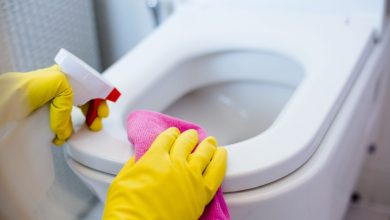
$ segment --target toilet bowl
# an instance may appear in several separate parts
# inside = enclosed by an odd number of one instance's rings
[[[386,63],[383,58],[389,49],[389,33],[387,29],[378,28],[376,20],[366,16],[346,17],[338,14],[318,13],[281,13],[277,10],[270,13],[266,10],[228,1],[226,5],[204,1],[184,3],[164,24],[104,73],[104,77],[122,92],[122,96],[118,102],[110,106],[110,117],[104,121],[104,129],[99,132],[90,132],[83,124],[83,116],[75,109],[73,113],[75,132],[66,145],[65,152],[69,166],[103,202],[109,185],[122,166],[133,155],[133,148],[127,139],[126,120],[129,113],[136,109],[147,109],[162,112],[200,124],[210,135],[214,135],[228,151],[228,167],[223,189],[233,219],[341,219],[363,160],[364,148],[371,140],[370,132],[376,125],[379,113],[370,110],[380,108],[381,89],[385,81],[382,77]],[[372,3],[361,1],[363,5]]]

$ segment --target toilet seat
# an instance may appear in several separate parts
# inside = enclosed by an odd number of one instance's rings
[[[346,24],[344,19],[338,16],[306,15],[289,16],[253,13],[246,11],[212,8],[184,7],[136,48],[105,72],[105,77],[119,89],[123,94],[116,104],[111,106],[111,115],[104,123],[105,130],[95,133],[90,131],[82,125],[83,118],[75,111],[73,116],[76,122],[75,133],[68,143],[66,149],[69,155],[75,160],[93,169],[115,175],[132,154],[132,149],[127,139],[125,123],[130,106],[134,106],[139,97],[158,83],[169,69],[186,59],[217,51],[244,50],[270,51],[292,58],[303,66],[305,77],[296,90],[293,96],[269,129],[257,136],[233,145],[226,146],[229,155],[227,175],[224,184],[224,192],[230,192],[244,190],[270,183],[291,173],[310,159],[336,114],[372,47],[374,28],[365,22],[353,22]],[[200,79],[192,79],[192,85],[178,85],[174,93],[179,94],[206,83]],[[236,75],[219,75],[207,80],[218,82],[241,77]],[[126,70],[130,72],[132,80],[126,81],[121,74]],[[291,35],[285,36],[286,29],[290,30]],[[235,16],[231,19],[232,12]]]

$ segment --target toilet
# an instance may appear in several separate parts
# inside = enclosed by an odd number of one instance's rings
[[[313,220],[333,220],[342,219],[358,176],[368,146],[374,139],[374,133],[380,118],[381,100],[387,77],[386,70],[390,68],[386,59],[390,54],[390,33],[384,21],[385,2],[380,0],[338,1],[317,1],[313,3],[303,0],[292,2],[251,0],[238,1],[228,0],[192,0],[178,3],[174,14],[134,49],[104,72],[103,76],[123,94],[117,102],[110,105],[110,117],[104,120],[104,129],[99,132],[92,132],[83,124],[84,118],[76,108],[73,113],[75,132],[65,146],[65,152],[68,164],[77,175],[99,198],[104,203],[108,187],[123,165],[133,154],[133,147],[127,138],[126,123],[128,114],[135,109],[146,109],[161,112],[197,123],[218,139],[220,145],[228,150],[228,167],[223,189],[232,219]]]

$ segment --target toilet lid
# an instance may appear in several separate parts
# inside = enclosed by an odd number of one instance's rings
[[[110,105],[110,117],[104,121],[104,129],[99,132],[90,132],[83,123],[85,118],[75,109],[73,113],[75,132],[66,145],[66,151],[75,160],[93,169],[115,175],[133,154],[133,148],[127,139],[126,128],[126,119],[130,108],[146,91],[155,87],[165,71],[184,59],[192,56],[235,48],[256,49],[279,52],[293,58],[302,64],[305,70],[305,78],[271,127],[257,136],[235,144],[226,146],[228,153],[228,167],[223,188],[225,192],[231,192],[249,189],[264,185],[284,177],[298,169],[309,160],[316,150],[359,73],[360,68],[372,47],[374,27],[366,22],[345,24],[345,20],[338,17],[328,17],[309,15],[290,17],[263,15],[256,13],[234,11],[234,18],[227,16],[225,10],[204,10],[200,13],[196,9],[182,14],[178,13],[137,47],[105,72],[105,77],[122,92],[122,96],[115,105]],[[131,80],[124,80],[123,71],[131,70]],[[188,86],[177,84],[176,88]],[[253,28],[254,21],[258,28]],[[193,14],[190,19],[187,14]],[[179,26],[182,32],[177,32]]]

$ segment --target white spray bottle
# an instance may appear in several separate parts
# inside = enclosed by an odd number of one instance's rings
[[[54,59],[55,63],[57,63],[61,69],[67,76],[69,82],[72,88],[74,96],[73,97],[73,104],[79,106],[84,104],[90,101],[88,111],[86,117],[86,122],[89,127],[97,116],[97,109],[101,101],[105,100],[109,100],[115,103],[121,94],[117,89],[106,80],[94,69],[77,57],[64,49],[60,49],[55,58]]]

